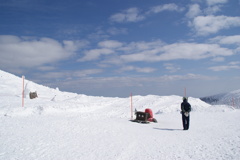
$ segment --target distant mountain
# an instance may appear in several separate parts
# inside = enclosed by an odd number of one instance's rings
[[[215,105],[229,105],[234,107],[235,108],[240,108],[240,89],[238,90],[232,91],[228,93],[224,93],[211,96],[210,96],[199,98],[203,101],[210,104]]]

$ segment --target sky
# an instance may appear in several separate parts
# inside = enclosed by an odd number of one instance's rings
[[[24,75],[27,79],[37,83],[65,91],[96,96],[121,97],[127,97],[131,94],[136,95],[175,95],[197,97],[202,97],[240,89],[240,0],[118,0],[11,0],[0,0],[0,69],[18,76]]]

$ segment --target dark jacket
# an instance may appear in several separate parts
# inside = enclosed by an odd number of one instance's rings
[[[192,111],[191,110],[191,106],[187,101],[185,98],[184,100],[181,104],[181,109],[183,113],[188,112]]]

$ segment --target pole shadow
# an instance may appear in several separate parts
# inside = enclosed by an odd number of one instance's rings
[[[158,130],[171,131],[182,131],[184,129],[177,129],[163,128],[152,128]]]

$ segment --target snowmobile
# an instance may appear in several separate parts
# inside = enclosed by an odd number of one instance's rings
[[[146,110],[145,108],[145,112],[137,111],[135,108],[135,112],[136,118],[135,120],[132,120],[132,122],[144,123],[148,123],[153,122],[157,123],[157,121],[154,117],[153,119],[153,113],[151,109],[147,108]]]

